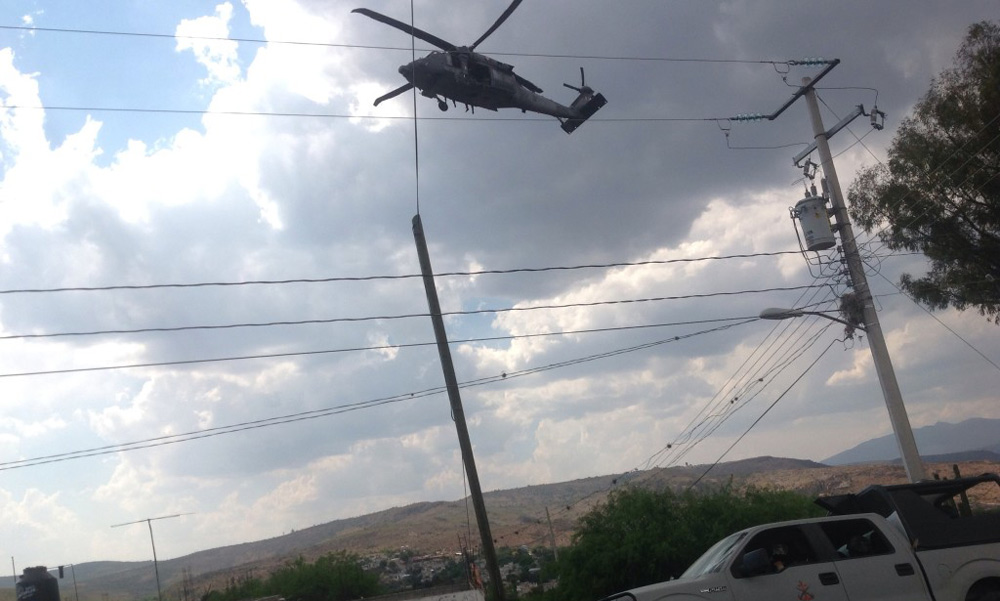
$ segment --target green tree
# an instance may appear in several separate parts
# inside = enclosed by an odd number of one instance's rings
[[[202,597],[202,601],[237,601],[272,595],[280,595],[291,601],[345,601],[373,596],[379,593],[378,576],[363,571],[356,556],[342,552],[337,552],[320,557],[313,563],[308,563],[301,557],[282,566],[264,580],[248,577],[231,580],[223,591],[210,591]]]
[[[823,514],[808,498],[793,492],[752,489],[738,493],[731,486],[712,491],[676,493],[670,490],[660,491],[638,488],[628,488],[613,492],[606,502],[582,517],[570,548],[560,552],[558,598],[577,601],[600,598],[609,594],[678,576],[713,543],[732,532],[758,524]]]
[[[279,594],[290,600],[301,601],[346,601],[375,595],[379,588],[377,576],[366,572],[362,569],[356,556],[343,552],[328,554],[319,558],[312,564],[305,562],[301,557],[295,561],[288,563],[274,572],[265,584],[266,594]]]
[[[932,308],[973,308],[1000,325],[1000,127],[1000,25],[986,21],[972,25],[956,56],[954,66],[937,76],[911,115],[902,122],[888,152],[888,163],[864,169],[849,190],[850,216],[868,232],[875,232],[890,249],[922,252],[931,260],[928,272],[920,278],[905,273],[900,280],[903,289]]]

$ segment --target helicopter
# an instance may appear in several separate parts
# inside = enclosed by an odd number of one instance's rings
[[[514,0],[485,33],[469,46],[457,46],[417,28],[369,9],[359,8],[352,11],[403,31],[440,49],[400,67],[398,71],[409,82],[374,100],[376,106],[416,87],[424,97],[437,99],[440,111],[448,111],[448,99],[454,107],[459,103],[464,104],[467,111],[476,107],[496,111],[501,108],[514,108],[557,117],[565,133],[572,133],[606,103],[606,99],[587,85],[581,66],[581,86],[563,85],[579,94],[568,107],[541,95],[543,90],[533,83],[515,73],[513,66],[476,52],[475,48],[502,25],[523,0]]]

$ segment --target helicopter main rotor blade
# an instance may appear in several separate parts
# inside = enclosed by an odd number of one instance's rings
[[[366,8],[353,9],[351,13],[356,13],[361,14],[387,25],[391,26],[433,45],[445,51],[455,51],[458,47],[444,40],[410,25]]]
[[[475,50],[475,48],[503,24],[504,21],[510,16],[523,0],[514,0],[511,4],[486,32],[469,47],[470,50]]]
[[[414,87],[413,84],[408,83],[378,98],[374,102],[374,106],[378,106],[381,102],[395,97],[410,90]]]

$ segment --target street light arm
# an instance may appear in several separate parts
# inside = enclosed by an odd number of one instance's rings
[[[866,331],[864,326],[859,324],[853,324],[842,319],[821,312],[800,310],[801,309],[770,308],[766,308],[760,312],[759,316],[761,319],[776,320],[781,320],[808,315],[815,315],[844,325],[851,328]]]

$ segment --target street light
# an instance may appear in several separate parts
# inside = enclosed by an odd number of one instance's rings
[[[766,308],[760,312],[759,316],[761,319],[776,320],[781,320],[808,315],[813,315],[827,319],[844,325],[850,328],[866,331],[864,326],[859,324],[852,324],[842,319],[827,314],[822,312],[808,311],[797,309],[775,308]]]
[[[895,436],[900,450],[902,463],[912,483],[924,479],[924,468],[917,449],[915,440],[888,355],[877,321],[874,321],[879,337],[869,335],[870,347]],[[825,313],[798,309],[768,308],[760,312],[759,317],[763,319],[780,320],[809,315],[814,315],[867,332],[865,326],[853,324]],[[881,341],[879,348],[870,343],[875,340]]]

